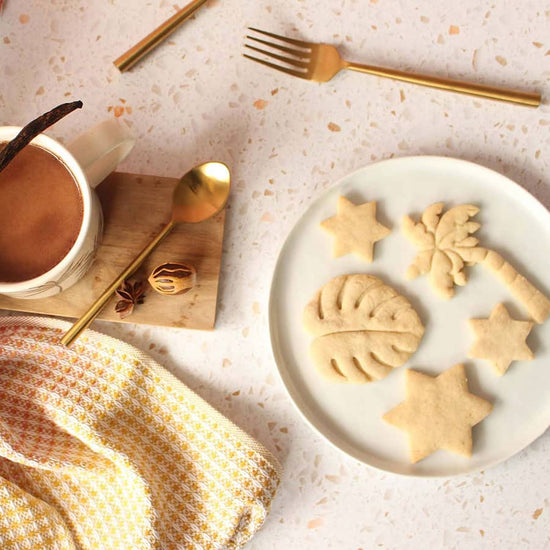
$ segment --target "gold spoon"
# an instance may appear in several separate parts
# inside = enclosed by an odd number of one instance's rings
[[[230,188],[230,172],[228,167],[220,162],[209,162],[195,167],[183,176],[175,187],[172,198],[172,218],[161,231],[137,256],[107,288],[103,293],[81,317],[73,325],[60,340],[63,345],[69,346],[100,312],[114,293],[124,281],[135,272],[155,248],[171,231],[179,223],[197,223],[205,220],[213,216],[222,210],[226,204]]]

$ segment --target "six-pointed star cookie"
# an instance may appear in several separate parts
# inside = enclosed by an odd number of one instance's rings
[[[470,457],[472,452],[472,440],[471,429],[488,415],[492,409],[492,405],[487,401],[469,392],[464,366],[459,363],[435,377],[412,370],[406,370],[406,399],[383,416],[384,420],[401,429],[408,432],[410,457],[413,463],[422,459],[439,449],[443,449]]]
[[[334,236],[333,256],[337,257],[352,253],[356,253],[367,261],[372,263],[374,243],[390,234],[391,230],[379,223],[376,219],[376,201],[355,205],[345,197],[340,196],[338,202],[337,215],[323,221],[320,226]]]
[[[488,319],[470,319],[469,324],[475,334],[477,339],[472,346],[469,352],[469,357],[489,360],[494,366],[499,375],[504,374],[513,360],[532,360],[534,355],[526,343],[526,339],[533,326],[533,322],[513,320],[504,305],[499,303],[493,309]]]

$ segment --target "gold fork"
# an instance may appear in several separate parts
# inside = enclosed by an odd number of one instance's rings
[[[343,69],[347,69],[431,87],[446,90],[535,107],[539,106],[541,99],[540,94],[499,88],[473,83],[464,82],[428,75],[419,74],[382,67],[352,63],[342,59],[337,49],[333,45],[312,43],[282,36],[255,28],[249,27],[250,31],[275,39],[283,44],[248,35],[247,39],[287,54],[283,55],[248,44],[245,47],[286,65],[278,64],[245,54],[242,56],[290,75],[317,82],[327,82]]]

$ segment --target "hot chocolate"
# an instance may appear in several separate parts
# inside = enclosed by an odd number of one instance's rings
[[[83,218],[83,205],[80,191],[71,173],[59,159],[52,154],[38,147],[29,145],[19,153],[5,169],[0,172],[0,282],[14,282],[25,281],[39,276],[50,270],[64,258],[75,243],[81,227]]]

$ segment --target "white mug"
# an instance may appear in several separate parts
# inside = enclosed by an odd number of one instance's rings
[[[30,142],[53,154],[71,173],[81,195],[83,206],[83,216],[81,225],[76,241],[65,257],[55,266],[44,274],[29,280],[13,282],[0,282],[0,293],[16,298],[38,299],[54,295],[68,288],[78,281],[88,270],[92,263],[101,240],[103,228],[103,218],[100,204],[97,196],[93,189],[111,173],[133,148],[135,141],[128,129],[115,119],[109,119],[99,124],[77,138],[66,147],[42,133]],[[6,126],[0,128],[0,142],[7,142],[14,138],[22,128]]]

